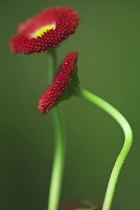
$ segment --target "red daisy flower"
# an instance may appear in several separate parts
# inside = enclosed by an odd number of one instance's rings
[[[53,7],[55,8],[50,8],[46,9],[36,16],[27,20],[28,21],[18,26],[18,34],[16,35],[11,39],[9,44],[11,48],[14,53],[20,53],[24,54],[39,53],[46,51],[50,48],[56,46],[60,44],[72,34],[74,33],[80,22],[79,16],[75,10],[69,7]]]
[[[70,84],[74,76],[75,72],[75,68],[77,63],[78,53],[76,52],[70,52],[65,58],[60,68],[60,71],[54,81],[52,86],[50,87],[49,88],[41,98],[39,102],[38,108],[41,113],[47,113],[52,107],[56,105],[59,101],[66,93],[66,92],[70,86]]]

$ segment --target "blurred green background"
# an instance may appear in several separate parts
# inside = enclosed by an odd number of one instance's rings
[[[1,103],[0,132],[1,136],[0,151],[0,210],[45,210],[47,205],[47,201],[53,156],[54,138],[54,132],[52,124],[51,112],[44,116],[39,113],[37,109],[38,100],[46,88],[47,74],[47,54],[19,55],[13,55],[8,46],[9,39],[16,33],[17,25],[48,7],[66,5],[75,8],[79,13],[82,20],[77,32],[63,43],[58,49],[58,58],[59,64],[68,51],[79,51],[79,74],[81,86],[100,96],[108,101],[124,114],[132,126],[134,133],[134,143],[131,151],[125,163],[118,182],[112,208],[118,210],[126,210],[139,209],[140,179],[140,100],[139,92],[140,92],[140,60],[139,56],[140,50],[140,0],[99,1],[95,0],[78,1],[74,0],[30,0],[26,1],[10,0],[2,0],[0,17],[1,27],[1,48],[0,52],[1,72],[1,89]],[[70,203],[85,198],[92,199],[96,204],[102,204],[106,187],[112,167],[121,148],[124,140],[123,134],[119,126],[105,113],[95,106],[79,98],[74,97],[69,100],[63,102],[62,104],[67,134],[67,155],[61,200],[61,203]]]

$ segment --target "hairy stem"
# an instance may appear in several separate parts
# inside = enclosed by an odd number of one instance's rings
[[[111,105],[107,102],[105,101],[101,98],[95,95],[84,89],[80,88],[78,90],[77,88],[76,95],[77,95],[87,100],[96,105],[102,109],[106,112],[113,118],[114,118],[121,127],[124,133],[125,139],[123,146],[115,163],[108,183],[104,201],[103,205],[102,210],[110,210],[114,194],[115,189],[119,174],[125,159],[131,147],[132,143],[133,136],[131,128],[129,124],[122,114]]]

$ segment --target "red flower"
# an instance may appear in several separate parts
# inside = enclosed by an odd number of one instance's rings
[[[70,52],[65,58],[60,69],[60,71],[55,79],[53,84],[45,93],[41,98],[39,102],[38,108],[41,113],[46,113],[54,106],[58,103],[61,98],[65,95],[66,91],[70,85],[70,81],[72,81],[72,77],[74,76],[76,64],[77,64],[78,53],[76,52]]]
[[[16,35],[11,39],[9,44],[11,48],[14,53],[20,53],[24,54],[39,53],[46,51],[50,48],[56,46],[60,44],[72,34],[74,33],[80,22],[79,16],[78,15],[75,10],[69,7],[53,7],[55,8],[50,8],[46,9],[36,16],[27,20],[27,22],[19,25],[18,28],[18,34]]]

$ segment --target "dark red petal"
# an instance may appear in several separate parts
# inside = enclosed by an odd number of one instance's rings
[[[70,52],[65,58],[60,69],[60,71],[55,79],[53,84],[45,93],[41,98],[39,102],[38,108],[41,113],[46,113],[54,106],[58,103],[62,96],[63,97],[65,93],[65,92],[69,85],[70,81],[72,78],[75,72],[75,68],[77,63],[78,55],[78,53],[76,52]]]
[[[69,7],[53,7],[55,8],[50,8],[46,9],[41,13],[34,17],[29,19],[25,24],[20,24],[18,28],[19,33],[12,38],[9,43],[9,44],[11,48],[14,53],[24,53],[22,54],[40,53],[46,51],[50,48],[56,46],[60,44],[71,35],[74,33],[80,22],[79,16],[75,10]],[[44,26],[52,24],[54,23],[56,24],[56,28],[48,31],[44,33],[41,37],[33,38],[32,39],[32,34],[37,30]]]

